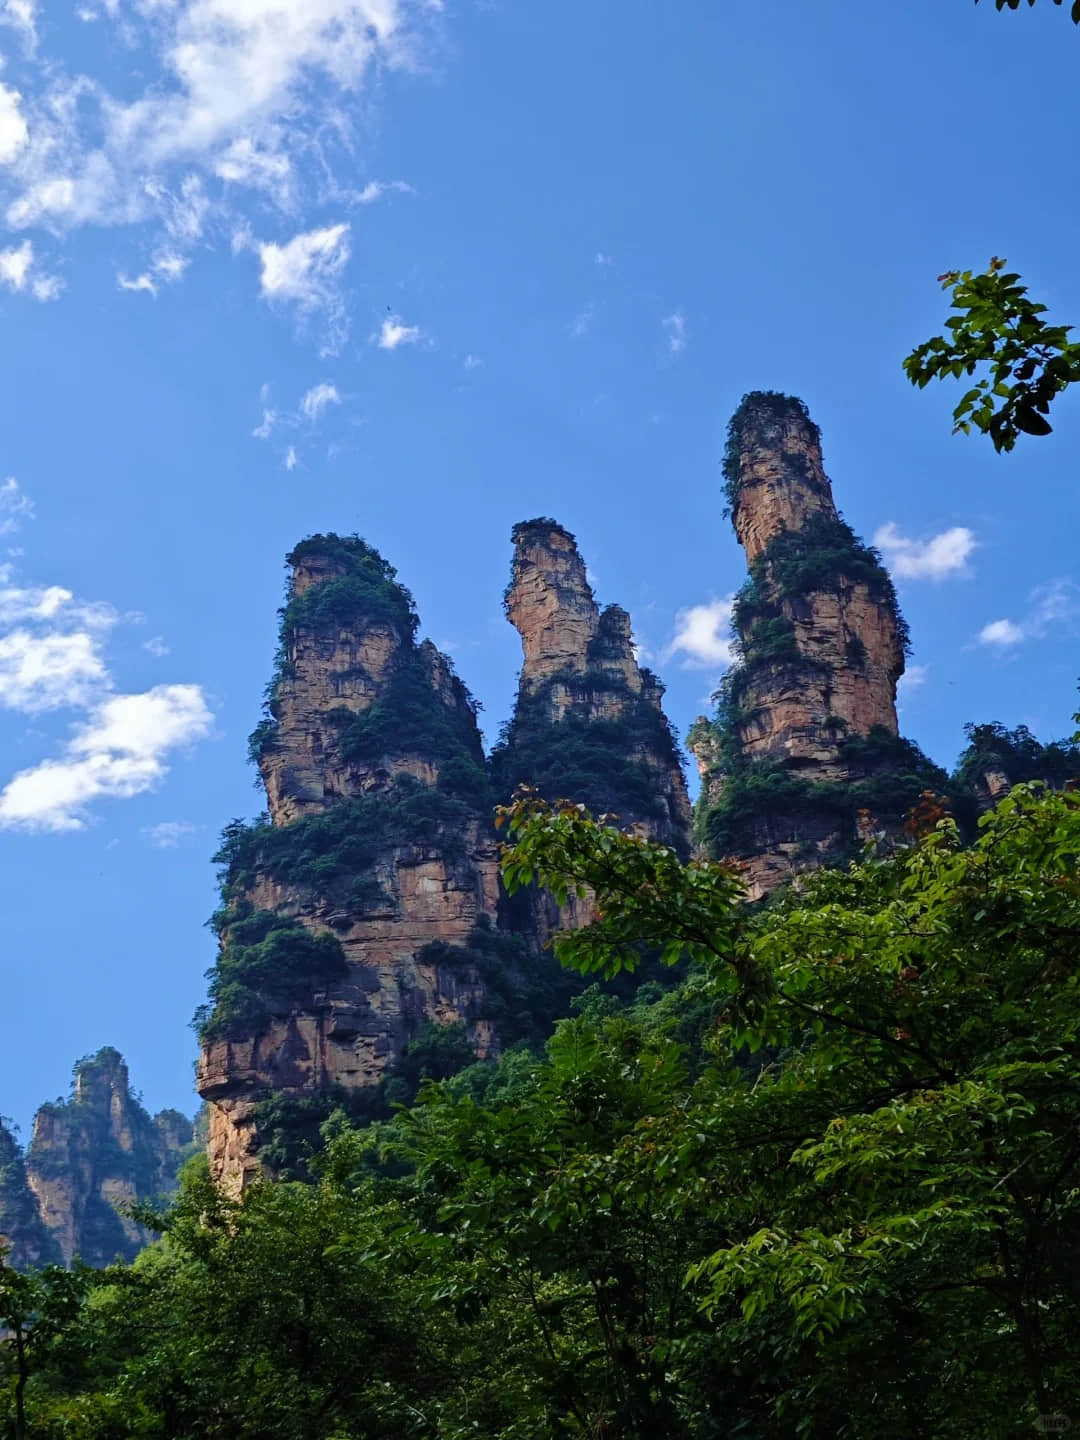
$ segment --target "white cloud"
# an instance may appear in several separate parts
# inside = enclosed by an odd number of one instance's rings
[[[277,411],[272,408],[263,407],[261,423],[252,430],[253,438],[268,439],[279,420]]]
[[[680,308],[662,320],[661,324],[666,336],[669,351],[671,355],[678,355],[685,349],[687,341],[686,321],[684,311]]]
[[[402,181],[392,181],[388,182],[376,181],[369,181],[356,196],[357,203],[364,205],[375,202],[388,192],[413,193],[413,187]]]
[[[156,297],[157,288],[149,274],[143,273],[133,279],[129,278],[122,274],[118,274],[117,279],[118,288],[123,291],[134,292],[144,292]]]
[[[145,292],[156,298],[160,282],[173,285],[181,280],[190,262],[189,258],[173,250],[163,250],[154,257],[148,271],[144,272],[132,279],[121,273],[117,275],[117,284],[120,291]]]
[[[341,277],[350,257],[349,224],[339,224],[298,234],[284,244],[258,243],[257,250],[261,264],[260,287],[262,296],[271,303],[294,303],[302,317],[320,311],[326,313],[329,329],[324,351],[333,351],[342,343],[347,332]]]
[[[55,831],[83,829],[91,802],[103,798],[128,798],[155,788],[169,771],[165,760],[171,751],[208,737],[213,719],[199,685],[162,685],[141,694],[115,696],[103,702],[65,747],[61,760],[48,760],[15,776],[0,793],[0,826]]]
[[[409,326],[402,323],[400,317],[392,315],[383,319],[377,342],[379,348],[392,351],[404,344],[413,344],[418,342],[422,333],[418,326]]]
[[[19,246],[0,251],[0,283],[5,284],[14,292],[22,292],[28,288],[33,297],[40,301],[55,299],[63,288],[59,277],[41,274],[36,268],[33,243],[25,239]]]
[[[232,142],[215,162],[214,173],[227,183],[239,185],[266,192],[280,208],[289,209],[292,203],[294,187],[293,167],[289,157],[274,149],[260,147],[248,137],[241,137]]]
[[[10,536],[20,529],[23,522],[34,518],[34,504],[21,490],[15,477],[9,475],[0,485],[0,536]]]
[[[1007,618],[995,620],[983,626],[978,636],[979,643],[1008,649],[1030,640],[1042,638],[1049,629],[1065,625],[1074,630],[1080,620],[1080,588],[1071,579],[1063,578],[1036,587],[1028,594],[1029,607],[1026,615],[1019,623]]]
[[[22,290],[25,286],[33,260],[33,247],[30,241],[24,241],[21,245],[0,252],[0,280],[16,291]]]
[[[0,24],[12,28],[21,33],[26,44],[32,47],[36,38],[36,7],[33,0],[0,0]]]
[[[877,529],[873,542],[883,553],[890,568],[895,575],[902,578],[939,580],[949,575],[966,573],[968,560],[977,543],[972,531],[965,527],[953,527],[927,540],[915,540],[902,535],[895,524],[891,522]]]
[[[296,450],[294,446],[290,445],[287,450],[283,462],[286,470],[290,472],[294,470],[298,463],[298,459]]]
[[[21,96],[19,92],[0,83],[0,165],[10,164],[28,142],[28,128],[20,107]]]
[[[186,821],[164,821],[152,826],[144,827],[142,832],[155,848],[164,849],[175,848],[186,838],[197,833],[200,827]]]
[[[87,632],[33,634],[24,628],[0,636],[0,706],[30,714],[68,707],[85,707],[106,682],[107,674],[96,638]]]
[[[664,652],[665,661],[680,652],[686,657],[683,662],[684,668],[712,668],[731,665],[736,657],[733,640],[729,637],[734,596],[690,607],[678,611],[676,618],[674,636]]]
[[[153,636],[143,643],[142,648],[155,658],[163,658],[170,653],[170,649],[162,636]]]
[[[927,682],[929,673],[929,665],[909,665],[899,680],[897,687],[898,693],[906,693],[921,687]]]
[[[355,136],[350,103],[374,68],[412,66],[441,8],[436,0],[168,0],[168,4],[138,2],[123,15],[123,36],[132,47],[145,44],[155,62],[141,92],[120,100],[92,75],[71,80],[55,61],[44,68],[30,119],[30,137],[11,223],[32,223],[31,216],[49,213],[61,224],[137,222],[154,218],[162,195],[154,191],[197,169],[231,184],[255,185],[280,203],[289,199],[291,174],[300,158],[309,164],[313,193],[324,187],[335,158],[355,164]],[[0,15],[32,34],[32,0],[0,0]],[[67,185],[68,203],[41,205],[47,186]]]
[[[1000,619],[984,625],[978,636],[980,643],[1009,647],[1020,643],[1025,637],[1025,631],[1022,627],[1007,619]]]
[[[313,422],[317,420],[330,404],[341,404],[341,397],[336,387],[332,383],[322,382],[309,389],[300,400],[300,411],[307,420]]]
[[[598,267],[605,268],[609,266],[612,262],[612,257],[608,254],[602,251],[597,251],[593,261]]]
[[[471,353],[465,355],[464,364],[464,368],[469,371],[482,367],[484,362],[481,358]]]
[[[188,740],[200,738],[210,727],[209,713],[199,686],[161,686],[142,695],[114,696],[114,681],[104,658],[103,641],[121,617],[106,603],[79,601],[63,586],[19,586],[11,583],[11,566],[0,567],[0,707],[31,717],[66,708],[83,711],[85,716],[58,759],[50,759],[13,777],[0,794],[0,826],[52,829],[81,828],[87,806],[98,796],[135,794],[155,784],[166,772],[163,755]],[[158,636],[145,645],[154,654],[168,653]]]

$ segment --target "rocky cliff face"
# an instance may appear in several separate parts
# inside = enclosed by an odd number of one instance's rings
[[[492,762],[501,799],[520,781],[534,785],[550,799],[567,797],[588,804],[596,813],[616,813],[620,823],[685,851],[689,843],[690,808],[678,751],[662,709],[663,686],[652,672],[639,666],[634,652],[630,616],[619,605],[598,608],[573,536],[554,521],[540,518],[514,527],[512,575],[505,597],[506,614],[521,636],[523,657],[515,712]]]
[[[499,889],[493,809],[520,778],[580,800],[687,848],[690,814],[677,752],[660,706],[661,686],[634,661],[628,615],[616,607],[598,611],[572,536],[546,520],[517,527],[508,611],[521,632],[526,657],[516,715],[490,767],[483,754],[473,702],[448,661],[428,641],[418,645],[415,607],[388,564],[360,539],[316,536],[293,551],[277,669],[252,747],[268,797],[264,821],[228,827],[221,851],[223,904],[216,918],[222,947],[202,1025],[198,1088],[209,1104],[209,1149],[213,1174],[238,1189],[261,1168],[288,1165],[288,1144],[336,1102],[361,1115],[422,1062],[430,1074],[456,1045],[458,1057],[487,1055],[565,1012],[566,985],[540,947],[548,922],[527,906],[508,907]]]
[[[130,1259],[146,1241],[146,1233],[117,1207],[165,1196],[174,1190],[179,1163],[194,1151],[192,1122],[173,1110],[151,1118],[131,1092],[126,1064],[118,1052],[108,1047],[76,1064],[70,1097],[41,1107],[36,1115],[29,1149],[24,1159],[8,1132],[0,1130],[0,1231],[12,1242],[13,1262],[24,1267],[54,1262],[69,1264],[76,1255],[92,1265],[104,1265],[119,1256]]]
[[[223,906],[217,918],[223,945],[210,1009],[204,1014],[198,1088],[209,1104],[209,1148],[213,1172],[238,1186],[257,1169],[265,1135],[266,1102],[361,1091],[375,1086],[427,1024],[464,1026],[474,1053],[485,1055],[494,1043],[483,990],[474,968],[430,958],[432,945],[463,946],[481,919],[495,915],[498,902],[496,847],[490,824],[491,801],[473,703],[447,660],[430,643],[416,644],[416,610],[390,566],[361,540],[314,537],[293,552],[277,674],[271,687],[267,717],[252,739],[270,810],[265,823],[231,828],[223,850]]]
[[[7,1250],[9,1263],[20,1269],[30,1269],[61,1261],[60,1249],[44,1224],[34,1195],[28,1181],[23,1153],[12,1132],[0,1122],[0,1250]]]
[[[743,859],[752,896],[760,896],[804,867],[844,858],[867,836],[894,828],[923,789],[943,789],[947,778],[896,731],[895,688],[903,669],[907,635],[891,580],[874,551],[861,543],[838,514],[823,464],[819,433],[801,401],[766,391],[746,396],[731,422],[724,466],[730,515],[749,564],[750,577],[735,599],[733,618],[741,659],[726,679],[717,716],[697,721],[689,739],[703,779],[696,826],[699,841],[710,855]]]

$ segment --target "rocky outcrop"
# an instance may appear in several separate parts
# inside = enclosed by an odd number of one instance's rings
[[[253,736],[253,750],[268,795],[268,821],[226,835],[223,906],[218,918],[222,947],[211,1007],[204,1013],[197,1088],[209,1104],[209,1151],[213,1173],[238,1188],[258,1170],[266,1102],[273,1097],[326,1097],[373,1089],[391,1071],[426,1024],[463,1026],[475,1054],[489,1054],[495,1042],[479,978],[468,965],[456,967],[428,959],[431,946],[464,946],[480,920],[495,915],[498,905],[497,859],[486,770],[473,702],[449,662],[428,642],[416,644],[416,609],[389,565],[361,540],[320,535],[293,550],[277,673],[270,689],[267,717]]]
[[[24,1264],[33,1265],[56,1259],[68,1265],[77,1256],[92,1265],[103,1265],[118,1257],[132,1258],[148,1237],[125,1211],[136,1202],[164,1198],[175,1189],[178,1166],[194,1151],[192,1122],[173,1110],[151,1118],[131,1091],[126,1063],[115,1049],[106,1048],[76,1064],[69,1098],[42,1106],[36,1114],[24,1171],[36,1218],[30,1216],[18,1184],[18,1155],[13,1158],[16,1206],[21,1206],[22,1228],[16,1251]]]
[[[30,1269],[61,1261],[60,1249],[44,1223],[28,1181],[23,1153],[11,1131],[0,1121],[0,1252],[7,1251],[7,1262],[19,1269]]]
[[[222,905],[215,919],[223,943],[201,1024],[198,1089],[209,1105],[209,1152],[213,1174],[234,1189],[280,1161],[282,1152],[334,1104],[367,1114],[417,1065],[426,1044],[436,1071],[447,1048],[482,1058],[564,1012],[570,999],[556,963],[541,950],[550,920],[500,894],[493,809],[519,778],[568,794],[687,848],[690,815],[678,754],[660,706],[661,686],[634,658],[629,617],[618,606],[598,611],[572,536],[546,520],[517,527],[508,610],[522,633],[526,659],[516,715],[490,766],[483,754],[474,703],[447,659],[429,642],[418,643],[414,603],[386,561],[358,537],[315,536],[293,550],[276,673],[251,747],[268,797],[266,820],[227,828],[222,849]]]
[[[567,798],[587,804],[594,812],[617,814],[619,823],[685,850],[689,843],[690,808],[679,754],[662,708],[663,686],[653,673],[637,664],[629,614],[617,605],[598,608],[574,536],[553,520],[539,519],[516,525],[511,578],[505,596],[506,614],[521,636],[523,657],[515,712],[492,762],[500,799],[506,798],[518,782],[528,782],[550,799]]]
[[[767,391],[746,396],[731,421],[724,467],[729,511],[749,564],[750,577],[736,598],[732,615],[741,659],[725,679],[718,714],[697,722],[689,738],[703,781],[695,825],[700,846],[716,858],[736,857],[744,863],[751,896],[759,897],[803,868],[845,858],[870,836],[891,832],[923,789],[944,789],[946,777],[897,732],[895,689],[904,668],[907,633],[892,583],[877,553],[860,542],[838,514],[823,464],[819,433],[801,401]]]

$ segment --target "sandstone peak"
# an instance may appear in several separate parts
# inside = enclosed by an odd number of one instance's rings
[[[798,530],[817,514],[836,519],[836,510],[829,481],[823,467],[820,432],[802,400],[779,392],[757,391],[746,394],[730,420],[723,465],[728,503],[736,533],[751,565],[761,555],[772,538],[782,530]]]
[[[586,667],[589,645],[598,630],[599,612],[574,535],[552,519],[540,518],[516,524],[511,534],[514,547],[511,579],[505,595],[506,614],[521,636],[524,654],[521,682],[524,687],[533,687],[559,672],[581,673]]]
[[[697,819],[698,840],[711,854],[747,859],[752,893],[761,894],[800,868],[849,854],[858,839],[857,810],[873,811],[888,828],[924,786],[941,783],[943,774],[897,734],[895,695],[909,637],[891,580],[876,551],[862,543],[838,514],[822,461],[820,434],[802,401],[773,391],[747,394],[730,421],[724,464],[726,498],[735,531],[746,553],[750,575],[734,600],[733,619],[740,659],[725,678],[717,717],[696,724],[689,739],[703,779]],[[905,782],[890,787],[881,777],[900,770]]]

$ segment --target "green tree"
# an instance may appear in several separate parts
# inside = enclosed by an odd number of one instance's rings
[[[1047,416],[1055,397],[1080,379],[1080,343],[1068,339],[1073,326],[1049,325],[1044,318],[1048,307],[1031,301],[1018,273],[1004,273],[1006,261],[995,257],[982,274],[948,272],[939,278],[944,289],[951,292],[951,308],[958,312],[946,321],[947,336],[936,336],[918,346],[902,363],[910,381],[921,388],[934,379],[981,375],[974,387],[968,389],[954,409],[954,432],[970,433],[973,426],[990,437],[997,452],[1013,450],[1020,433],[1042,436],[1052,432]]]
[[[999,12],[1007,8],[1014,11],[1021,8],[1023,0],[995,0],[995,7]],[[1080,24],[1080,0],[1068,0],[1070,7],[1070,12],[1073,23]],[[1028,7],[1033,7],[1037,0],[1027,0]],[[1053,0],[1054,5],[1061,6],[1064,0]]]
[[[21,1273],[6,1264],[7,1250],[0,1245],[0,1376],[8,1393],[7,1434],[14,1440],[27,1440],[26,1390],[32,1375],[46,1364],[50,1349],[59,1342],[78,1315],[86,1286],[85,1271],[69,1272],[58,1266],[49,1266],[37,1273]]]

